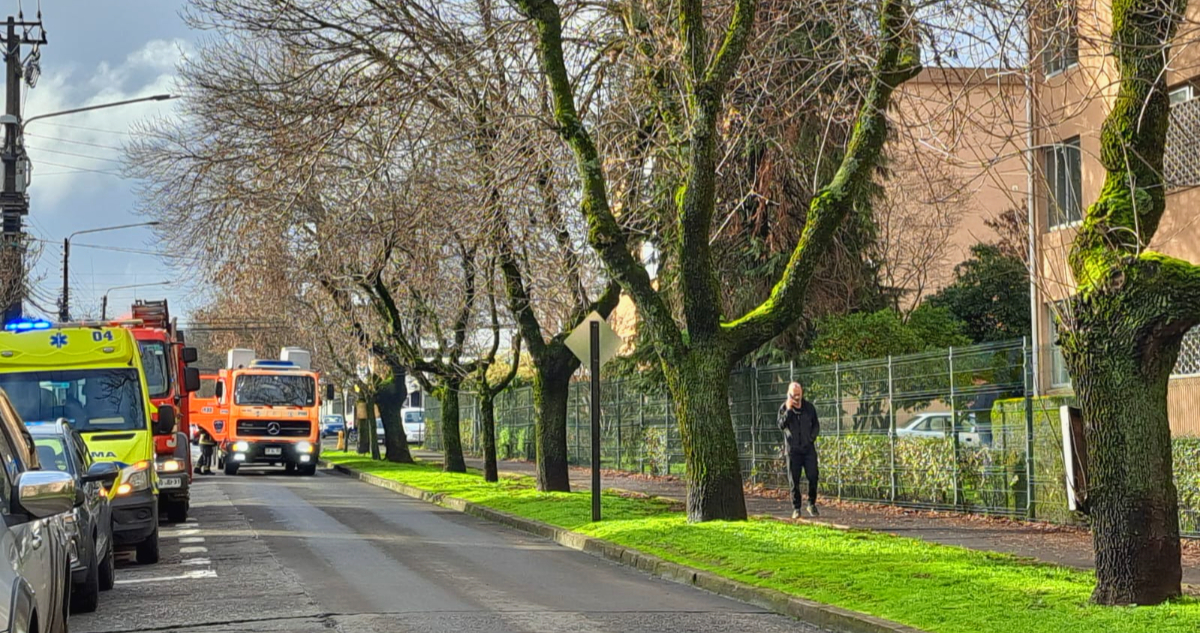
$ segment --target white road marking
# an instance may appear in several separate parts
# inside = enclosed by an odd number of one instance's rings
[[[205,542],[205,537],[184,537],[179,539],[180,543],[184,544],[188,544],[201,543]]]
[[[181,564],[186,565],[207,565],[211,564],[211,560],[207,558],[194,558],[192,559],[186,559],[181,561]]]
[[[185,529],[183,530],[173,530],[163,531],[166,533],[163,535],[170,537],[180,537],[191,536],[199,534],[200,530],[196,529]]]
[[[134,584],[180,580],[187,580],[209,578],[217,578],[216,571],[209,569],[185,572],[181,575],[162,577],[150,577],[144,578],[122,579],[116,580],[114,584]]]
[[[179,550],[183,554],[196,554],[207,553],[207,548],[202,546],[193,546],[189,547],[184,547]]]

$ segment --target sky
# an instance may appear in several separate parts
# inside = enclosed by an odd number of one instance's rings
[[[34,89],[24,85],[24,118],[58,111],[172,92],[177,63],[195,46],[200,34],[190,31],[179,14],[186,0],[42,0],[42,13],[49,43],[41,49],[41,75]],[[171,114],[175,100],[124,106],[31,122],[24,132],[32,167],[30,214],[26,219],[26,231],[43,241],[31,299],[46,310],[55,311],[62,286],[62,240],[75,231],[147,221],[135,213],[135,182],[120,176],[123,147],[130,139],[130,130],[140,119]],[[112,287],[186,278],[186,271],[171,270],[155,253],[163,249],[148,226],[75,237],[71,242],[70,281],[72,317],[98,316],[101,297]],[[172,285],[109,291],[110,317],[125,313],[134,298],[168,298],[174,314],[183,317],[199,303],[192,297],[194,286],[176,282]],[[0,0],[6,18],[23,5],[26,19],[35,18],[38,0]],[[44,315],[37,307],[26,303],[27,314]]]

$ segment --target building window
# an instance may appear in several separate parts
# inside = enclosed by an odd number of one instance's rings
[[[1048,192],[1048,225],[1050,229],[1078,222],[1082,219],[1081,188],[1081,154],[1079,137],[1075,137],[1045,149],[1044,159]]]
[[[1064,314],[1068,307],[1066,301],[1059,301],[1047,307],[1051,348],[1050,379],[1052,388],[1064,388],[1072,386],[1071,380],[1061,348],[1057,343],[1060,331],[1059,315]]]
[[[1190,84],[1186,84],[1170,90],[1168,94],[1170,106],[1173,106],[1190,101],[1196,97],[1196,92],[1195,87]]]
[[[1051,24],[1044,32],[1045,47],[1042,53],[1044,71],[1048,76],[1060,73],[1078,64],[1079,54],[1078,29],[1077,13],[1073,1],[1069,5],[1053,12],[1046,20]]]

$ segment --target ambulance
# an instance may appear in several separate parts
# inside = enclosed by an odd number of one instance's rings
[[[127,324],[99,323],[52,324],[45,321],[22,320],[5,324],[0,336],[0,388],[5,391],[21,418],[29,425],[64,419],[82,435],[94,460],[115,462],[121,469],[112,501],[113,534],[116,544],[136,548],[136,560],[143,565],[159,562],[159,482],[155,467],[155,433],[169,433],[176,425],[176,411],[172,405],[152,406],[140,350]]]

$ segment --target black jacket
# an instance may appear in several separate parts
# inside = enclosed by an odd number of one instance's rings
[[[795,410],[787,408],[786,403],[780,407],[778,418],[778,426],[784,433],[787,446],[790,452],[802,452],[810,449],[819,435],[820,429],[818,417],[814,406],[808,400],[803,400],[800,408]]]

